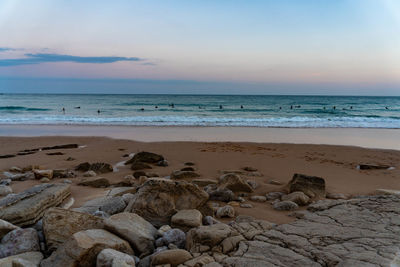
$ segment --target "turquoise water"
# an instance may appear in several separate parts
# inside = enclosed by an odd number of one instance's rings
[[[259,96],[225,95],[80,95],[24,94],[1,94],[0,99],[0,124],[79,124],[104,125],[170,126],[244,126],[267,127],[352,127],[375,128],[400,128],[400,97],[329,96]]]

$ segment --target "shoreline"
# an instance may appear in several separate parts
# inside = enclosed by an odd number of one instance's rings
[[[40,125],[32,124],[16,125],[8,124],[6,125],[0,125],[0,136],[7,137],[69,136],[92,136],[148,142],[235,142],[270,143],[305,144],[316,144],[350,146],[355,146],[367,148],[400,150],[400,129],[366,128],[304,128],[242,127],[236,126],[230,127],[208,126],[115,126],[108,125],[106,126],[90,125]]]

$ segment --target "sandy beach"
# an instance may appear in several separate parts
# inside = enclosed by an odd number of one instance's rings
[[[1,155],[14,154],[21,150],[72,143],[78,144],[81,148],[55,150],[51,152],[61,152],[61,155],[48,155],[46,151],[40,151],[34,154],[0,159],[0,171],[7,171],[14,166],[23,168],[29,165],[38,165],[43,169],[73,169],[79,164],[85,162],[106,162],[117,168],[114,172],[100,175],[109,180],[113,184],[123,181],[125,176],[133,173],[129,165],[125,166],[121,163],[127,160],[126,154],[137,153],[141,151],[149,151],[163,155],[169,162],[169,167],[159,167],[155,166],[149,171],[162,177],[170,175],[172,171],[183,168],[185,162],[195,162],[195,168],[201,179],[218,179],[222,170],[240,170],[244,167],[256,168],[261,176],[251,176],[246,179],[257,182],[258,186],[251,195],[264,195],[269,192],[282,191],[285,185],[292,177],[294,173],[298,173],[322,177],[326,180],[326,189],[328,193],[339,193],[352,196],[374,194],[376,189],[382,188],[400,190],[400,151],[395,150],[375,149],[347,146],[304,144],[296,144],[241,142],[189,142],[185,141],[153,142],[151,134],[144,142],[103,137],[61,136],[31,137],[0,137]],[[286,223],[294,220],[288,212],[276,211],[268,204],[249,201],[254,207],[250,209],[235,207],[237,214],[242,215],[249,215],[276,223]],[[72,179],[72,196],[75,200],[73,207],[79,207],[86,201],[106,194],[109,189],[105,188],[95,188],[76,185],[83,178],[81,173],[77,172],[78,177]],[[15,192],[20,192],[36,184],[41,184],[38,180],[14,181],[12,187]],[[357,165],[366,164],[387,165],[393,167],[389,170],[358,170]],[[162,139],[167,139],[162,130],[156,134]],[[132,134],[131,138],[141,139],[144,135],[137,135]],[[283,185],[272,185],[271,180],[279,182]],[[29,128],[26,133],[31,134],[33,129]],[[8,130],[2,127],[2,135]],[[282,131],[291,132],[292,130],[278,129]],[[57,178],[50,182],[60,182]],[[133,132],[145,130],[133,129]],[[70,157],[75,160],[66,161]],[[97,128],[84,127],[92,130]],[[53,128],[49,126],[44,129]]]

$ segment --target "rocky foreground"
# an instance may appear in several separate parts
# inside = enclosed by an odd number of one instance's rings
[[[150,169],[152,165],[165,166],[169,163],[160,155],[142,151],[125,162],[135,173],[126,178],[124,183],[113,185],[99,174],[114,170],[111,165],[103,163],[80,163],[75,170],[48,170],[12,168],[6,179],[0,180],[0,191],[4,197],[0,199],[0,266],[203,266],[211,267],[224,266],[397,266],[400,262],[400,198],[397,191],[381,191],[382,195],[354,197],[350,199],[338,194],[326,199],[325,182],[322,178],[298,174],[279,192],[270,192],[264,196],[251,194],[257,184],[244,178],[239,171],[225,171],[218,180],[200,179],[192,163],[166,177],[158,177],[142,170]],[[278,225],[235,213],[234,205],[251,208],[251,201],[268,203],[278,210],[290,210],[297,220],[291,223]],[[110,187],[107,196],[90,200],[78,208],[70,209],[70,180],[76,177],[73,171],[82,173],[84,177],[79,183],[83,186]],[[16,179],[40,179],[43,183],[18,194],[13,194],[8,185]],[[258,175],[255,169],[248,167],[243,170],[249,175]],[[307,206],[307,210],[298,211],[299,206]],[[47,183],[55,179],[62,179],[57,183]]]

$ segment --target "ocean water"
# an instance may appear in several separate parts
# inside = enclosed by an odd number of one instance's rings
[[[94,125],[124,125],[147,126],[243,126],[266,127],[329,127],[394,128],[400,128],[400,97],[334,96],[264,96],[220,95],[115,95],[31,94],[0,94],[0,124],[25,124],[71,124]]]

